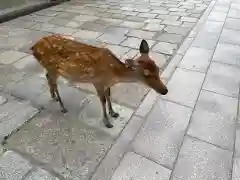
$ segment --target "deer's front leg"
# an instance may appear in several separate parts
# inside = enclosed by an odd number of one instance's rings
[[[104,123],[106,127],[110,128],[114,127],[113,126],[109,121],[106,110],[106,99],[105,95],[104,88],[100,87],[96,85],[95,86],[96,90],[100,99],[102,105],[103,115],[103,123]]]
[[[109,112],[110,116],[115,118],[119,117],[119,113],[117,113],[113,110],[111,100],[111,92],[110,88],[107,88],[105,92],[105,95],[108,105]]]

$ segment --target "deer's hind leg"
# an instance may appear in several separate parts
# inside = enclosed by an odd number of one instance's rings
[[[64,113],[68,112],[67,111],[67,110],[64,105],[60,96],[58,89],[56,79],[57,81],[57,76],[48,72],[46,74],[46,78],[47,78],[50,90],[51,97],[56,100],[59,101],[59,104],[62,110],[60,110]]]
[[[108,105],[109,112],[110,116],[115,118],[119,117],[119,113],[115,112],[112,107],[111,98],[111,92],[110,88],[107,88],[105,92],[105,95]]]

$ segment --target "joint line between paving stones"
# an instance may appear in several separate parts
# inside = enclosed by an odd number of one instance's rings
[[[24,175],[23,176],[20,180],[25,180],[28,176],[34,172],[36,172],[36,167],[33,167]]]
[[[171,171],[173,170],[165,165],[161,164],[154,160],[146,156],[141,154],[142,153],[138,153],[134,151],[134,153],[142,157],[143,157],[148,160],[154,162],[154,163],[159,165]]]
[[[62,175],[55,172],[55,170],[53,170],[50,166],[49,167],[47,163],[41,162],[37,160],[30,155],[15,148],[10,148],[10,150],[20,155],[24,158],[29,161],[29,162],[32,166],[36,166],[32,168],[34,168],[37,167],[35,168],[39,167],[50,173],[51,175],[55,176],[61,180],[66,180]],[[33,170],[32,172],[34,172]]]
[[[153,108],[153,106],[157,103],[157,99],[153,104],[147,115],[143,118],[143,117],[137,115],[133,115],[135,114],[133,113],[130,119],[126,125],[120,133],[118,137],[116,139],[118,139],[122,134],[125,129],[129,123],[132,117],[136,116],[137,117],[142,118],[144,119],[140,127],[135,134],[128,144],[125,146],[130,145],[130,147],[132,143],[135,139],[137,135],[138,135],[142,128],[145,124],[149,115]],[[127,153],[131,151],[132,152],[136,153],[137,152],[133,151],[132,147],[127,150],[126,147],[124,151],[124,152],[121,157],[122,158],[119,158],[118,162],[113,172],[114,172],[121,163],[126,154]],[[94,170],[92,174],[89,179],[92,180],[93,176],[97,170],[98,168],[101,164],[102,163],[99,163]],[[108,151],[103,158],[102,161],[107,157],[107,155],[114,145],[117,144],[117,140],[116,140],[114,144],[112,145],[111,146]],[[111,179],[113,176],[113,174],[111,174],[109,179]],[[105,180],[107,180],[106,178]]]
[[[185,137],[188,135],[187,132],[191,124],[192,118],[194,112],[200,95],[202,88],[207,76],[208,71],[212,62],[212,59],[215,53],[216,49],[216,47],[219,42],[220,37],[223,30],[224,25],[225,25],[226,20],[227,16],[224,21],[224,23],[220,33],[219,36],[218,40],[214,49],[214,51],[211,57],[210,62],[207,68],[207,70],[204,77],[203,81],[201,85],[200,90],[197,97],[196,102],[193,108],[192,112],[190,116],[189,122],[186,128],[184,135],[183,141],[181,143],[179,153],[178,153],[174,163],[173,164],[173,171],[172,171],[169,179],[172,179],[174,170],[178,159],[178,157],[180,153],[180,151],[182,147]],[[216,1],[211,10],[209,14],[208,13],[208,17],[211,12],[213,8],[216,5],[217,1]],[[196,35],[193,40],[193,42],[196,38]],[[206,20],[205,19],[204,23],[207,21],[207,17]],[[189,48],[191,46],[190,44]],[[182,61],[181,59],[180,63]],[[186,54],[187,50],[185,53]],[[202,139],[201,141],[203,141]],[[229,13],[229,10],[228,11]],[[200,32],[200,29],[199,30]]]
[[[224,148],[218,145],[212,143],[205,140],[200,139],[199,137],[195,137],[189,134],[186,134],[186,136],[191,137],[189,138],[195,139],[199,141],[201,141],[205,143],[209,144],[216,147],[225,151],[227,151],[231,152],[231,150]]]
[[[239,91],[238,93],[238,97],[237,112],[236,119],[234,129],[234,140],[233,147],[232,162],[232,167],[230,172],[231,174],[231,180],[232,178],[233,172],[234,162],[235,152],[236,152],[235,148],[237,135],[236,134],[238,119],[239,115],[240,101],[240,84],[239,82],[238,91]]]
[[[99,162],[97,166],[94,168],[93,172],[90,176],[89,179],[92,179],[98,168],[100,167],[101,163],[104,159],[106,159],[107,156],[110,151],[114,146],[115,145],[117,144],[118,139],[122,134],[124,130],[125,130],[127,126],[130,122],[133,117],[135,116],[134,113],[135,112],[133,112],[129,120],[119,134],[116,138],[116,139],[115,143],[113,143],[105,154],[101,161],[101,162]],[[114,169],[115,171],[122,160],[126,153],[126,151],[125,151],[117,164],[118,164]],[[142,125],[141,125],[137,132],[136,131],[136,135],[132,138],[135,139],[135,137],[138,133],[142,127]],[[131,141],[128,143],[130,144],[133,142]],[[143,123],[141,124],[144,124],[144,120]]]

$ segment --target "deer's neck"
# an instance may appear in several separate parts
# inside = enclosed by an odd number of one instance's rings
[[[121,69],[118,78],[119,76],[119,82],[130,83],[139,81],[139,76],[136,71],[130,68],[126,68],[124,65]]]

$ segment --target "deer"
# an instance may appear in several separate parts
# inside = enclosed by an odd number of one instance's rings
[[[43,37],[34,44],[30,49],[33,55],[38,62],[46,71],[46,78],[49,86],[51,98],[59,102],[63,114],[68,112],[64,105],[59,93],[57,83],[57,78],[60,76],[72,82],[85,83],[91,83],[95,88],[101,102],[103,114],[102,121],[107,128],[112,128],[113,126],[110,122],[108,117],[106,103],[108,104],[108,113],[113,118],[118,118],[120,114],[113,110],[111,99],[111,87],[118,83],[125,83],[140,82],[155,90],[158,94],[165,95],[169,92],[167,88],[160,79],[160,69],[149,56],[149,46],[146,40],[142,38],[139,48],[140,56],[135,59],[128,58],[123,62],[110,50],[107,48],[94,46],[79,42],[73,39],[67,38],[60,35],[53,34],[48,36]]]

